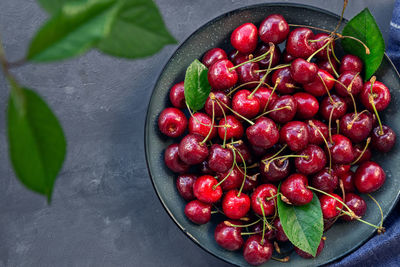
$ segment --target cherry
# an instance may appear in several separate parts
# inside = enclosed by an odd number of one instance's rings
[[[262,204],[264,211],[265,216],[270,216],[274,214],[275,212],[275,201],[272,197],[276,195],[278,190],[277,187],[271,184],[263,184],[259,186],[255,189],[255,190],[251,196],[251,207],[254,212],[259,215],[263,216],[261,205]],[[268,200],[267,199],[267,198],[272,198]]]
[[[313,194],[311,190],[307,188],[308,186],[308,181],[306,176],[302,174],[295,173],[295,174],[290,175],[287,179],[282,182],[281,186],[280,191],[293,205],[300,206],[304,205],[312,201],[313,197]]]
[[[357,195],[353,193],[347,193],[345,196],[345,204],[353,211],[355,215],[361,217],[365,214],[367,207],[366,203],[362,197]],[[346,221],[351,221],[355,219],[347,215],[345,215],[341,216],[341,218]]]
[[[187,125],[187,119],[182,111],[176,108],[174,108],[170,107],[163,110],[160,115],[158,121],[158,126],[160,131],[164,134],[170,137],[174,138],[178,137],[183,134],[183,133],[186,129]]]
[[[197,178],[197,176],[190,174],[186,174],[184,175],[179,175],[176,181],[176,186],[179,193],[185,200],[189,201],[195,199],[195,197],[193,193],[193,185],[195,181]]]
[[[215,63],[220,60],[228,58],[226,53],[223,49],[219,48],[212,48],[205,53],[202,59],[202,63],[208,68],[209,68]]]
[[[377,191],[384,183],[386,179],[386,175],[383,169],[376,163],[372,161],[368,161],[363,163],[358,167],[354,176],[354,182],[357,189],[361,193],[371,193]]]
[[[338,67],[337,62],[335,60],[331,60],[331,62],[327,61],[329,60],[324,60],[322,61],[318,61],[317,64],[319,68],[325,71],[326,71],[332,75],[335,75],[335,71],[337,71]]]
[[[212,204],[220,200],[222,193],[221,186],[217,185],[218,181],[213,177],[209,175],[203,175],[198,178],[195,182],[193,186],[193,190],[195,197],[199,200],[203,202]]]
[[[261,22],[259,29],[259,33],[260,39],[265,43],[273,42],[276,45],[283,42],[287,37],[289,33],[289,26],[284,17],[278,14],[273,14],[271,15],[270,15]]]
[[[229,69],[233,67],[233,63],[227,59],[223,59],[218,61],[211,66],[208,71],[208,80],[211,86],[214,90],[224,90],[233,87],[236,83],[238,79],[238,77],[237,73],[235,69]]]
[[[328,126],[324,123],[318,120],[313,119],[305,122],[307,124],[308,136],[308,143],[316,145],[320,145],[324,143],[324,138],[327,139],[329,134]],[[320,132],[322,133],[323,137],[321,136]],[[317,128],[318,129],[320,130],[318,132]],[[314,125],[315,127],[311,126]]]
[[[317,99],[312,95],[307,93],[301,92],[300,92],[293,95],[297,103],[297,105],[296,116],[301,119],[310,119],[314,117],[318,112],[319,108],[319,103]]]
[[[182,109],[186,107],[185,101],[184,90],[184,82],[180,82],[176,84],[170,89],[169,98],[173,106],[177,108]]]
[[[370,96],[371,96],[374,102],[375,107],[377,111],[381,111],[385,109],[389,104],[391,97],[389,89],[382,83],[378,81],[375,81],[373,85],[372,91],[372,95],[371,92],[371,82],[366,82],[360,94],[360,100],[365,107],[370,111],[374,111],[372,105],[369,101]]]
[[[267,152],[267,149],[257,146],[250,144],[250,148],[252,152],[256,157],[260,157],[264,156]]]
[[[264,238],[269,239],[267,240],[272,240],[274,239],[276,234],[276,230],[274,229],[266,229],[265,231]],[[263,227],[263,223],[265,222],[262,222],[258,223],[251,227],[252,231],[252,232],[261,234],[262,236]]]
[[[325,95],[327,93],[327,89],[329,92],[333,87],[335,82],[333,76],[328,72],[324,70],[320,69],[318,69],[317,76],[312,82],[304,84],[303,85],[304,90],[309,93],[317,97]]]
[[[273,102],[278,99],[278,98],[277,94],[270,89],[265,87],[259,87],[255,93],[254,95],[259,99],[260,103],[260,111],[264,111],[270,110]],[[268,104],[268,107],[265,106]]]
[[[293,56],[288,53],[287,54],[286,48],[283,52],[282,57],[284,63],[289,63],[291,62],[296,58]]]
[[[372,121],[371,116],[365,113],[359,113],[357,114],[353,113],[349,113],[340,118],[340,132],[345,136],[349,138],[352,142],[357,143],[362,141],[368,137],[372,129]]]
[[[342,73],[346,71],[358,72],[359,73],[361,72],[363,68],[363,64],[361,60],[361,59],[354,55],[353,55],[350,54],[346,55],[342,58],[341,65],[339,69],[339,73]]]
[[[308,138],[309,140],[308,133],[307,125],[303,122],[299,121],[290,121],[283,126],[280,131],[280,141],[287,144],[290,149],[295,152],[300,151],[306,148],[308,144]]]
[[[278,46],[275,46],[272,58],[271,68],[275,66],[279,63],[281,55],[281,52]],[[256,50],[255,53],[255,57],[261,56],[270,50],[270,46],[265,44],[261,44]],[[264,68],[268,68],[270,63],[271,56],[269,54],[266,58],[259,61],[258,62],[259,65]]]
[[[248,164],[251,164],[253,161],[252,156],[250,150],[246,144],[242,142],[240,143],[234,143],[233,146],[235,147],[236,161],[238,163],[243,163],[243,160]],[[236,151],[237,149],[239,152],[239,153]],[[241,156],[239,154],[240,152]],[[243,157],[243,159],[241,158]]]
[[[210,169],[208,165],[208,161],[203,161],[199,166],[200,173],[209,175],[214,176],[215,174],[215,172]]]
[[[240,187],[243,181],[244,177],[244,171],[239,167],[235,166],[231,172],[229,170],[223,173],[218,174],[218,180],[220,181],[225,178],[225,179],[220,185],[223,191],[227,191],[238,188]]]
[[[252,118],[258,114],[260,110],[260,102],[258,98],[252,95],[250,91],[246,90],[239,90],[234,96],[232,100],[232,107],[234,111],[247,118]]]
[[[311,180],[311,186],[323,191],[330,193],[334,191],[338,186],[339,182],[339,179],[335,173],[333,172],[328,168],[324,168],[324,169],[320,171],[313,176]]]
[[[231,101],[230,99],[225,93],[221,92],[213,92],[213,97],[224,104],[219,105],[217,103],[214,99],[214,113],[215,117],[219,118],[223,116],[223,110],[227,115],[230,112],[226,106],[231,106]],[[206,113],[210,116],[212,116],[213,112],[213,106],[211,97],[208,97],[205,104],[204,108]]]
[[[243,53],[250,53],[254,51],[257,45],[258,39],[258,30],[256,26],[254,24],[250,23],[246,23],[236,28],[231,35],[231,42],[232,46],[240,52]]]
[[[257,187],[258,183],[258,176],[257,174],[252,176],[247,176],[245,180],[244,186],[243,187],[243,191],[247,191],[252,192]]]
[[[259,64],[255,62],[249,62],[245,64],[238,67],[236,71],[237,71],[239,82],[240,84],[246,83],[255,82],[260,80],[260,76],[259,72],[257,72],[259,69]],[[251,84],[247,85],[247,87],[252,88],[257,86],[256,82],[255,84]]]
[[[354,178],[354,172],[350,170],[348,172],[339,176],[339,179],[342,180],[344,190],[347,194],[349,192],[353,192],[355,191]]]
[[[216,172],[220,173],[225,172],[231,168],[233,164],[233,154],[231,150],[226,148],[223,148],[221,145],[217,144],[213,144],[210,149],[208,159],[208,164],[210,169]]]
[[[206,138],[210,131],[212,125],[212,120],[207,114],[199,112],[196,112],[189,120],[189,126],[188,124],[189,133],[194,134],[198,134]],[[213,126],[213,128],[210,135],[207,139],[207,140],[211,140],[212,139],[216,136],[217,132],[217,128]]]
[[[305,156],[307,157],[299,157],[295,159],[295,165],[298,171],[303,174],[308,175],[316,173],[324,168],[327,162],[326,156],[323,150],[323,149],[318,146],[314,145],[308,145],[308,147],[302,151],[301,151],[300,155]]]
[[[211,217],[211,205],[206,203],[204,203],[198,200],[193,200],[186,204],[184,212],[187,218],[193,222],[197,224],[204,224],[210,221]]]
[[[225,195],[222,201],[222,208],[224,213],[228,218],[233,219],[239,219],[243,217],[247,214],[250,209],[250,199],[246,194],[242,193],[238,195],[239,191],[235,189],[228,191]]]
[[[383,132],[381,132],[381,128],[379,126],[375,127],[372,131],[371,138],[372,136],[372,147],[377,150],[384,153],[389,152],[393,147],[396,141],[396,136],[395,132],[389,127],[384,125],[382,127]]]
[[[187,164],[192,165],[200,164],[202,162],[207,158],[209,151],[206,144],[202,142],[203,138],[201,135],[195,134],[188,134],[188,135],[184,137],[181,141],[179,145],[179,151],[178,149],[180,159]]]
[[[335,173],[336,175],[340,177],[341,176],[345,174],[350,171],[351,165],[337,164],[333,164],[332,169]]]
[[[317,251],[315,257],[308,253],[296,247],[294,247],[295,252],[301,257],[307,259],[309,259],[317,257],[322,251],[324,247],[324,241],[325,240],[321,239],[320,243],[317,249]]]
[[[296,58],[291,64],[290,68],[290,72],[291,76],[295,82],[297,82],[303,84],[312,82],[316,77],[318,71],[318,67],[315,63],[309,62],[301,58]]]
[[[262,239],[261,235],[253,235],[248,238],[245,243],[244,246],[243,252],[244,258],[249,264],[254,265],[260,265],[268,261],[272,256],[273,249],[273,245],[266,239]]]
[[[329,120],[332,111],[332,120],[335,120],[340,118],[344,115],[346,114],[348,105],[347,104],[344,100],[344,99],[336,95],[332,94],[331,97],[328,96],[323,99],[320,106],[320,113],[322,117],[326,120]],[[334,109],[333,113],[332,109]]]
[[[290,94],[294,92],[297,85],[295,81],[293,79],[291,75],[290,69],[289,67],[285,67],[277,70],[273,72],[272,76],[272,80],[271,80],[273,85],[275,85],[279,77],[280,81],[276,88],[277,91],[282,94]]]
[[[237,227],[229,226],[229,224],[237,225],[241,225],[243,224],[239,221],[235,221],[230,220],[219,223],[217,226],[214,233],[214,237],[218,245],[219,245],[225,249],[231,251],[239,250],[243,245],[244,241],[241,234],[242,227]]]
[[[368,161],[370,160],[372,156],[372,152],[370,148],[368,147],[367,147],[364,152],[365,145],[364,143],[360,143],[353,146],[354,148],[354,158],[357,159],[357,164],[361,164],[363,162]],[[360,155],[361,157],[362,158],[358,159]],[[362,153],[362,157],[361,155]]]
[[[260,169],[260,173],[262,178],[265,183],[272,182],[276,182],[280,181],[288,176],[290,172],[290,164],[289,159],[269,159],[274,155],[270,153],[266,155],[265,155],[260,162],[259,169]],[[267,166],[268,163],[268,168]]]
[[[313,33],[310,29],[306,28],[296,28],[295,30],[291,31],[287,39],[286,45],[286,49],[288,53],[297,58],[307,58],[311,55],[316,51],[316,46],[314,42],[309,41],[315,39]]]
[[[234,138],[239,139],[243,137],[244,131],[243,127],[240,121],[237,119],[232,115],[227,115],[225,121],[225,118],[222,118],[219,123],[219,126],[223,126],[225,125],[227,127],[218,127],[218,134],[221,139],[224,140],[225,133],[226,131],[226,139],[229,139]]]
[[[271,107],[271,110],[275,110],[269,113],[269,117],[273,120],[278,123],[285,123],[291,121],[294,117],[296,113],[297,109],[297,103],[293,96],[289,95],[285,95],[280,97],[274,102],[273,103]],[[284,109],[276,110],[280,108]],[[282,107],[287,107],[286,109]]]
[[[342,164],[347,164],[351,163],[354,159],[354,155],[355,155],[353,146],[351,142],[348,138],[344,136],[339,134],[336,134],[332,136],[332,143],[329,143],[329,147],[333,163]]]
[[[276,144],[279,140],[279,132],[277,127],[275,123],[270,119],[265,117],[261,117],[256,120],[254,125],[249,126],[246,130],[246,135],[248,140],[252,145],[261,147],[267,149],[271,147]]]
[[[276,237],[277,241],[281,242],[285,242],[289,240],[284,231],[282,227],[282,225],[279,217],[274,220],[273,225],[275,227],[276,231]]]
[[[237,65],[244,62],[248,61],[250,59],[250,55],[253,55],[251,54],[245,54],[238,52],[240,51],[234,50],[229,56],[229,60],[235,65]]]
[[[341,197],[335,193],[331,193],[331,196],[323,195],[320,196],[319,199],[323,216],[324,219],[330,219],[335,217],[339,215],[340,211],[340,210],[335,209],[337,208],[342,209],[344,205],[337,200],[335,199],[340,199],[338,200],[343,201]]]
[[[338,79],[338,82],[335,83],[335,89],[337,94],[341,96],[345,97],[349,95],[349,93],[347,89],[351,83],[351,88],[350,93],[354,96],[358,95],[362,90],[363,88],[363,81],[359,73],[354,72],[350,71],[346,71],[342,73],[341,73]],[[345,85],[346,87],[342,86]]]
[[[167,167],[172,171],[176,173],[184,173],[188,171],[190,167],[190,166],[181,160],[178,154],[178,149],[179,145],[177,144],[170,144],[166,149],[164,155],[164,161]]]
[[[315,42],[315,44],[316,50],[317,50],[323,47],[329,40],[330,35],[327,33],[319,33],[315,35],[314,40],[319,40]],[[326,47],[323,49],[316,54],[316,58],[317,57],[321,59],[328,59],[328,55]],[[328,47],[330,58],[332,58],[332,50],[331,45],[328,45]],[[333,47],[334,49],[335,44],[334,42],[331,43]],[[330,60],[333,61],[335,60]]]

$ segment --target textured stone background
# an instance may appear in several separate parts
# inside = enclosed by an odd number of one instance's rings
[[[53,64],[26,65],[13,71],[21,83],[37,90],[48,102],[60,119],[68,140],[68,154],[64,167],[57,180],[51,207],[47,205],[44,198],[26,190],[15,178],[8,159],[5,131],[5,114],[8,92],[4,78],[0,75],[0,266],[194,266],[230,266],[200,249],[177,228],[162,207],[153,189],[146,170],[143,142],[143,130],[146,108],[155,81],[162,68],[177,46],[168,46],[155,56],[141,60],[131,61],[113,58],[94,51],[75,59]],[[201,25],[221,14],[240,7],[267,1],[212,0],[156,0],[168,27],[180,43]],[[8,58],[15,61],[24,55],[30,39],[47,17],[34,0],[0,0],[0,31]],[[348,19],[367,6],[375,16],[386,40],[394,0],[352,0],[344,14]],[[340,13],[342,0],[283,1],[309,4]]]

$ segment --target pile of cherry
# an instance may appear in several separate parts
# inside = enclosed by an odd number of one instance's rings
[[[215,228],[215,241],[224,248],[233,251],[242,249],[245,260],[250,264],[258,265],[270,260],[274,248],[279,251],[278,242],[288,241],[280,222],[276,207],[277,197],[289,204],[298,206],[307,204],[313,199],[313,190],[319,197],[324,220],[327,227],[339,218],[345,221],[360,219],[366,212],[366,201],[355,192],[368,194],[377,190],[384,184],[386,176],[379,164],[370,160],[372,151],[387,152],[394,146],[396,136],[391,128],[381,124],[378,113],[384,110],[390,102],[390,93],[388,88],[374,77],[365,84],[361,76],[363,63],[358,57],[349,54],[339,59],[335,56],[334,45],[340,35],[333,33],[315,33],[308,27],[295,27],[290,32],[288,24],[281,15],[274,14],[267,17],[258,28],[253,23],[246,23],[236,28],[231,35],[231,43],[234,49],[228,56],[221,48],[211,49],[204,54],[202,62],[208,69],[208,81],[212,88],[203,110],[191,112],[189,121],[183,112],[187,107],[185,100],[183,81],[171,87],[169,98],[173,106],[161,111],[158,122],[160,132],[172,138],[185,136],[167,148],[164,157],[166,166],[179,175],[176,181],[177,190],[185,200],[189,201],[184,209],[187,218],[198,225],[209,222],[212,213],[219,212],[228,217]],[[308,258],[312,255],[295,248],[300,256]],[[282,54],[277,45],[285,41],[286,46]],[[317,256],[323,248],[325,240],[321,240]],[[281,183],[280,194],[277,187]]]

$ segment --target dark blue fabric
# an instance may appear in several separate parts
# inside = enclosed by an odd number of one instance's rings
[[[373,266],[394,267],[400,266],[400,202],[397,206],[387,218],[384,223],[386,230],[385,234],[381,235],[376,235],[368,241],[368,242],[345,258],[330,265],[331,267],[356,266]],[[400,70],[400,0],[396,0],[391,23],[390,24],[390,36],[386,52],[396,66],[397,70]],[[394,88],[397,90],[400,88]]]

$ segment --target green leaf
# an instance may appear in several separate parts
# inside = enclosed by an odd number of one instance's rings
[[[152,0],[122,0],[121,7],[113,24],[110,34],[106,37],[97,45],[99,49],[105,53],[118,57],[133,58],[139,58],[151,55],[162,49],[165,45],[177,43],[166,28],[160,13]]]
[[[194,111],[202,109],[211,91],[211,87],[208,81],[207,75],[208,69],[200,61],[196,59],[190,65],[187,69],[184,82],[184,89],[185,99],[189,107]]]
[[[60,10],[64,3],[65,3],[71,0],[37,0],[42,7],[49,13],[51,14],[55,14],[56,12]]]
[[[315,256],[323,234],[323,219],[320,204],[318,197],[314,194],[312,201],[306,205],[300,206],[289,205],[283,202],[279,196],[277,199],[278,213],[280,218],[283,230],[292,244],[304,251],[314,256]],[[280,185],[279,190],[280,192]]]
[[[366,49],[357,41],[347,38],[341,40],[342,45],[346,52],[352,54],[356,55],[364,61],[365,75],[364,77],[366,81],[372,76],[379,67],[384,56],[385,44],[380,30],[374,18],[367,7],[365,9],[355,16],[347,23],[342,32],[342,35],[355,37],[366,44],[370,51],[369,55],[366,54]]]
[[[66,4],[46,23],[42,27],[37,33],[33,39],[30,45],[27,57],[29,60],[39,62],[60,60],[78,55],[86,51],[95,45],[110,32],[111,26],[119,7],[117,0],[81,0],[79,1],[73,1]]]
[[[16,174],[20,181],[28,188],[43,195],[47,196],[48,201],[50,202],[55,180],[62,166],[66,152],[66,142],[63,131],[56,117],[46,103],[32,90],[21,88],[15,83],[11,82],[12,89],[8,105],[7,116],[9,148],[11,161]]]

